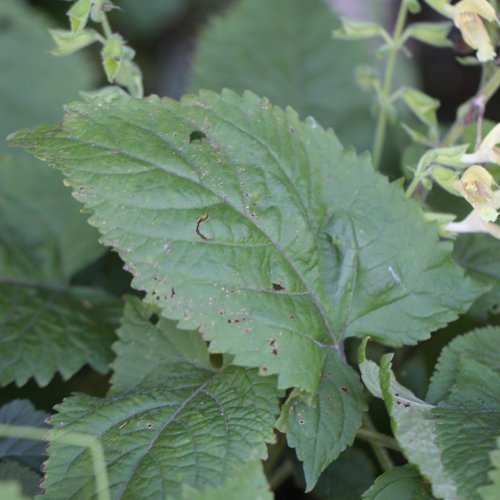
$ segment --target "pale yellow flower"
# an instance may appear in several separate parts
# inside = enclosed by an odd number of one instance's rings
[[[454,5],[445,4],[444,9],[453,20],[455,25],[460,29],[463,39],[469,46],[477,51],[477,56],[479,61],[484,62],[495,59],[496,53],[488,33],[482,19],[484,19],[490,22],[498,21],[495,10],[487,0],[462,0]]]
[[[496,193],[493,190],[494,180],[491,174],[485,168],[480,165],[473,165],[465,171],[458,183],[457,187],[464,198],[468,201],[483,220],[487,222],[494,222],[498,215],[498,202]]]

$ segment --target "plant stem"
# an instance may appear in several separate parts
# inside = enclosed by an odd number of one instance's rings
[[[105,12],[103,12],[102,15],[101,25],[106,38],[110,38],[113,34],[109,21]]]
[[[383,86],[380,98],[380,104],[378,117],[375,134],[373,149],[373,160],[375,168],[379,168],[385,139],[387,124],[387,104],[392,86],[396,59],[400,47],[401,37],[406,22],[407,10],[407,6],[405,1],[401,0],[400,6],[392,38],[392,45],[390,48],[385,69]]]
[[[452,146],[461,136],[464,130],[465,126],[469,123],[468,118],[470,114],[477,105],[478,100],[484,108],[487,103],[500,87],[500,68],[497,68],[488,80],[476,95],[459,108],[456,119],[442,143],[443,146]]]
[[[379,440],[372,439],[368,441],[378,461],[384,472],[390,471],[394,466],[389,454],[386,449],[384,445],[381,444]],[[369,413],[365,413],[363,420],[364,422],[364,426],[372,433],[379,434],[376,429],[368,414]]]
[[[400,452],[401,451],[397,442],[397,440],[391,437],[373,430],[362,428],[356,433],[356,438],[363,440],[369,443],[375,442],[381,445],[385,448]]]
[[[293,474],[294,470],[293,464],[288,458],[273,472],[269,478],[269,484],[271,491],[275,491],[287,478]]]

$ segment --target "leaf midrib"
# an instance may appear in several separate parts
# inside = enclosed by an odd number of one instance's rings
[[[75,136],[62,135],[57,138],[91,146],[94,150],[101,149],[107,151],[117,152],[128,158],[142,163],[187,182],[193,183],[199,188],[203,189],[219,200],[223,204],[227,206],[244,218],[254,227],[274,246],[287,262],[292,270],[303,284],[322,318],[326,331],[337,347],[338,341],[335,335],[332,323],[325,310],[319,297],[314,293],[313,289],[303,275],[296,267],[292,259],[280,244],[276,241],[251,217],[243,210],[241,211],[226,198],[215,192],[201,181],[198,170],[190,158],[186,157],[183,150],[176,147],[164,136],[157,131],[128,121],[120,116],[108,114],[106,118],[121,120],[129,126],[138,128],[157,137],[182,159],[198,177],[198,182],[191,178],[186,177],[148,159],[137,156],[130,152],[124,151],[121,145],[115,148],[100,143],[84,140]],[[104,128],[114,135],[114,131],[110,127],[78,109],[73,109],[73,113],[85,120],[90,120],[96,125]],[[234,174],[238,177],[234,164],[222,147],[217,143],[218,150],[224,153],[224,157],[232,167]],[[197,124],[191,123],[184,118],[180,120],[198,128]],[[80,168],[79,171],[87,171]],[[108,173],[104,175],[114,175]],[[209,109],[215,113],[213,109]]]

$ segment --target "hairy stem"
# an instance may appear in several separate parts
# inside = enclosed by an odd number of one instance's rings
[[[281,464],[277,467],[275,471],[270,475],[269,480],[269,485],[271,490],[274,491],[285,481],[294,473],[294,467],[292,461],[288,459]]]
[[[371,444],[373,443],[377,443],[385,448],[400,452],[400,449],[397,440],[391,437],[373,430],[362,428],[357,431],[356,438],[367,442]]]
[[[386,449],[386,447],[377,440],[373,439],[368,441],[380,465],[384,472],[390,471],[394,466],[389,454]],[[363,420],[365,426],[367,430],[373,433],[379,434],[376,429],[368,414],[369,413],[365,413]]]
[[[454,145],[461,136],[466,125],[471,121],[470,117],[478,106],[479,102],[483,110],[487,103],[500,87],[500,68],[497,68],[476,95],[459,108],[456,119],[442,143],[442,145],[447,147]]]
[[[407,6],[405,1],[401,0],[400,6],[393,34],[392,42],[386,64],[382,89],[380,97],[381,100],[375,134],[373,149],[373,160],[375,168],[379,168],[384,145],[388,119],[387,112],[387,104],[392,87],[395,66],[397,55],[399,51],[401,40],[401,36],[405,25],[407,13]]]

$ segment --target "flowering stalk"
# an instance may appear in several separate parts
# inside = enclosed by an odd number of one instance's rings
[[[373,160],[375,168],[378,168],[380,163],[386,134],[388,114],[387,105],[391,91],[393,81],[396,58],[402,41],[402,36],[407,16],[408,8],[406,0],[402,0],[400,6],[395,26],[384,73],[384,77],[381,94],[381,100],[375,134],[373,149]]]

